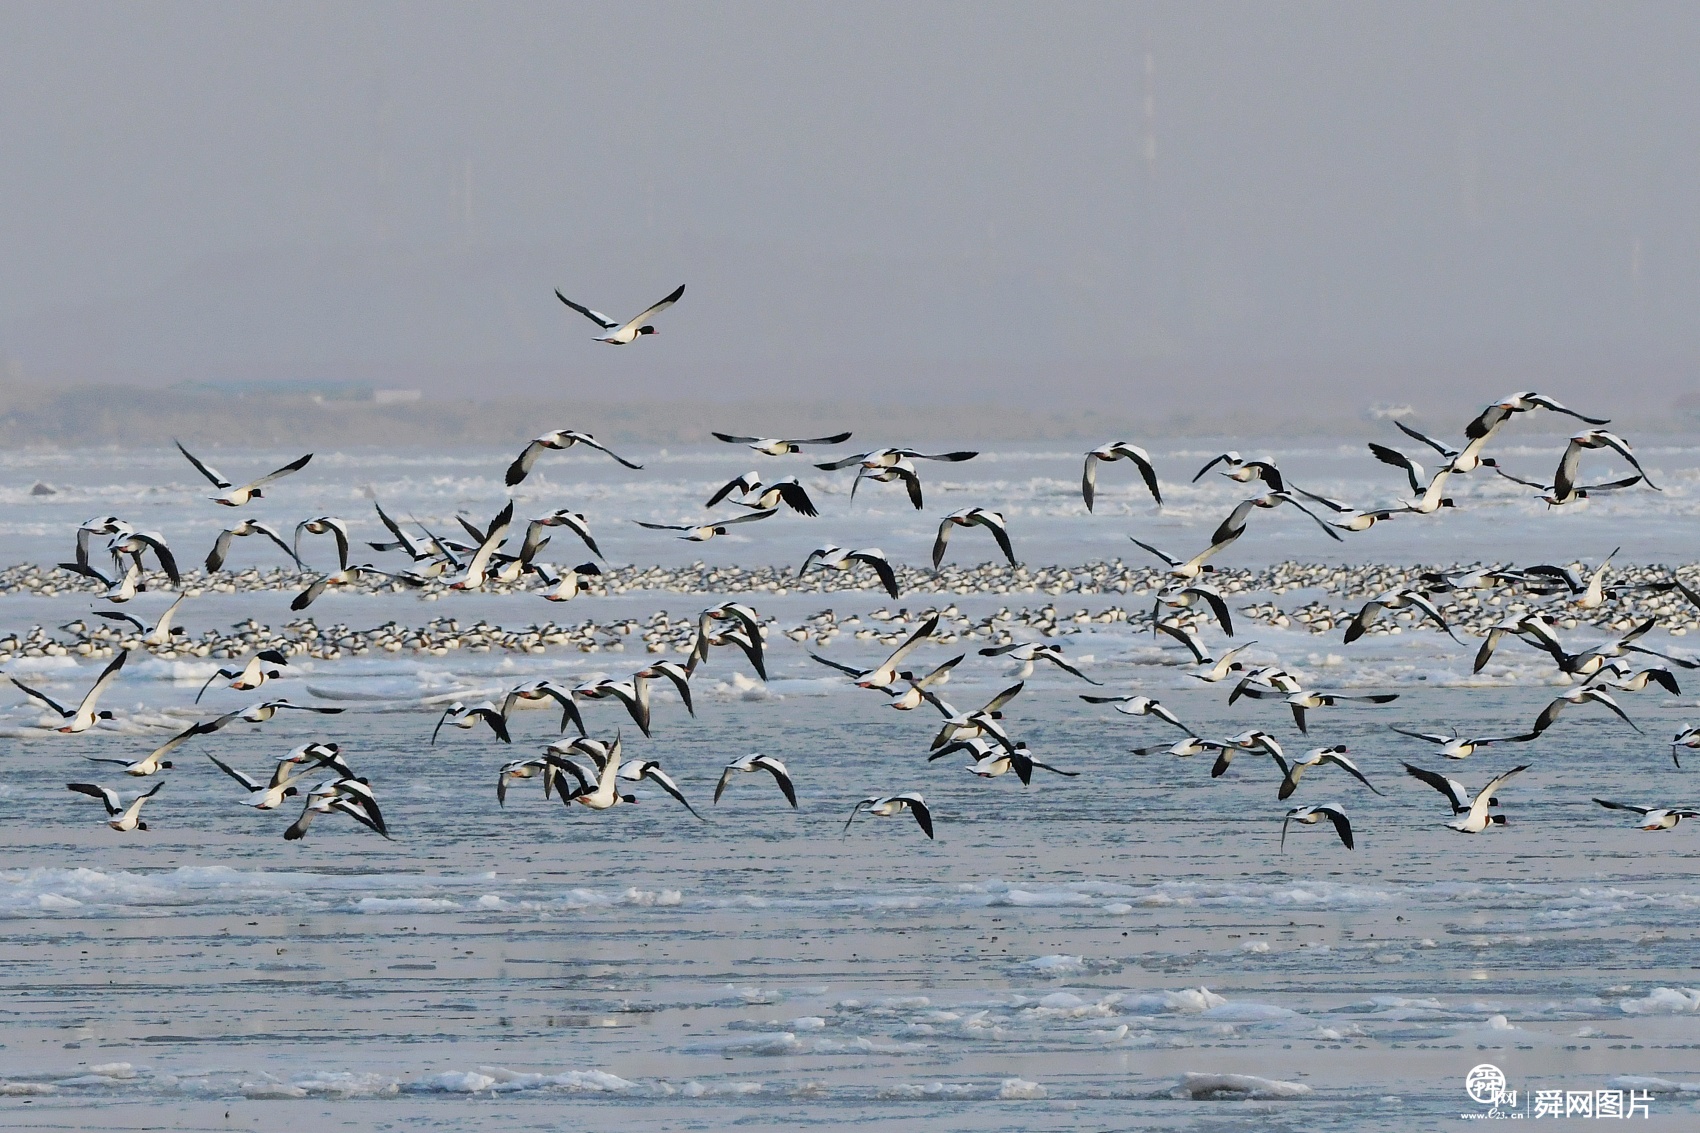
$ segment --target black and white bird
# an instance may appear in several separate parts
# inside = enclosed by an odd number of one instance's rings
[[[973,759],[964,769],[980,778],[996,778],[1013,772],[1024,785],[1031,785],[1033,771],[1038,768],[1068,778],[1078,777],[1079,773],[1064,770],[1034,758],[1032,752],[1023,741],[1009,746],[983,739],[953,741],[928,756],[929,763],[959,751],[968,752]]]
[[[1327,764],[1338,766],[1357,779],[1377,795],[1382,794],[1347,756],[1348,748],[1344,745],[1314,748],[1289,762],[1279,755],[1270,753],[1285,774],[1277,798],[1284,801],[1295,792],[1302,776],[1307,769]]]
[[[922,510],[924,506],[923,490],[918,471],[911,461],[904,459],[888,465],[864,466],[860,468],[852,485],[850,496],[853,501],[859,486],[864,479],[878,483],[902,482],[912,505],[917,510]]]
[[[264,487],[274,481],[304,468],[312,458],[313,454],[309,453],[254,481],[238,486],[191,454],[180,442],[174,442],[191,464],[217,488],[221,489],[221,494],[210,498],[215,502],[225,506],[239,507],[262,497]]]
[[[560,509],[545,515],[532,519],[528,523],[522,546],[540,547],[543,541],[542,533],[545,529],[564,528],[583,542],[595,557],[605,559],[590,532],[588,521],[584,514],[572,512],[566,509]]]
[[[1595,797],[1593,801],[1600,806],[1609,809],[1637,813],[1641,818],[1637,824],[1640,829],[1648,831],[1669,830],[1675,828],[1682,819],[1691,819],[1700,818],[1700,811],[1676,808],[1650,807],[1615,802]]]
[[[1538,733],[1500,736],[1468,737],[1460,733],[1426,733],[1411,731],[1395,726],[1390,726],[1391,730],[1399,734],[1438,745],[1438,754],[1449,759],[1465,759],[1480,749],[1497,743],[1518,742],[1527,742],[1536,738]]]
[[[157,793],[165,784],[161,781],[148,790],[136,796],[127,804],[123,802],[117,792],[105,786],[87,783],[67,783],[68,790],[102,800],[109,817],[107,825],[114,830],[125,833],[137,830],[148,831],[148,824],[138,818],[143,804]]]
[[[1194,484],[1219,463],[1224,466],[1224,475],[1239,483],[1262,481],[1274,492],[1283,492],[1287,490],[1284,478],[1275,464],[1271,461],[1243,459],[1238,452],[1230,451],[1217,455],[1202,466],[1192,479]]]
[[[427,579],[408,572],[391,572],[382,570],[370,564],[362,564],[316,578],[290,602],[291,611],[304,610],[330,589],[356,585],[364,578],[373,577],[386,579],[391,582],[413,587],[423,586]]]
[[[981,507],[970,507],[950,513],[941,521],[932,551],[932,561],[935,571],[940,566],[953,529],[957,527],[983,526],[991,533],[1011,566],[1017,565],[1003,514]]]
[[[1007,644],[982,648],[979,652],[981,656],[1002,657],[1015,662],[1020,666],[1014,675],[1023,680],[1031,676],[1036,661],[1045,661],[1075,677],[1096,685],[1102,683],[1087,675],[1066,661],[1060,645],[1025,642],[1012,642]]]
[[[919,676],[909,671],[899,672],[898,679],[908,686],[900,692],[893,688],[884,689],[892,698],[887,707],[901,711],[910,711],[918,708],[934,696],[931,690],[948,682],[955,667],[965,659],[965,655],[959,655],[942,663],[924,675]]]
[[[705,507],[712,508],[735,492],[744,497],[731,503],[757,510],[776,510],[782,503],[796,512],[807,517],[816,517],[819,513],[800,481],[795,476],[764,484],[757,473],[752,471],[734,479],[721,487],[706,503]]]
[[[569,300],[558,288],[554,293],[562,303],[597,324],[605,333],[593,336],[593,340],[614,345],[630,344],[642,336],[657,334],[656,328],[648,322],[678,301],[684,293],[685,285],[680,285],[677,289],[633,318],[623,323],[619,323],[592,309]]]
[[[476,548],[466,564],[464,572],[450,585],[450,589],[465,591],[482,590],[492,571],[493,559],[505,539],[512,522],[514,504],[510,499],[485,528],[481,530],[461,517],[462,526],[478,540]]]
[[[929,746],[929,750],[936,750],[953,742],[971,740],[989,736],[995,739],[1006,749],[1012,748],[1013,744],[1000,722],[1003,718],[1002,709],[1017,697],[1024,688],[1024,683],[1019,682],[996,694],[980,707],[964,712],[934,695],[929,695],[928,699],[946,718]]]
[[[298,555],[274,528],[253,520],[245,520],[236,525],[221,531],[205,561],[205,568],[208,573],[218,572],[227,560],[232,542],[236,538],[258,535],[268,538],[286,554],[299,570],[303,565]]]
[[[257,810],[276,809],[284,800],[300,793],[295,784],[329,761],[339,759],[340,747],[335,744],[315,742],[302,745],[276,761],[272,774],[263,782],[236,769],[209,753],[208,757],[221,771],[244,787],[249,794],[239,803]]]
[[[103,670],[75,708],[68,707],[13,678],[12,683],[27,695],[41,703],[56,713],[65,723],[55,730],[62,733],[79,733],[94,727],[99,721],[115,719],[110,711],[98,710],[98,702],[105,691],[117,677],[130,652],[124,649]]]
[[[642,759],[625,762],[621,767],[619,777],[622,781],[636,782],[648,781],[653,782],[687,809],[695,817],[702,821],[706,821],[688,801],[675,781],[668,776],[657,761],[652,759]]]
[[[1160,611],[1164,607],[1177,610],[1192,609],[1202,606],[1214,616],[1225,634],[1230,637],[1234,636],[1231,616],[1225,598],[1219,590],[1206,584],[1195,582],[1183,584],[1177,583],[1159,589],[1155,592],[1152,615],[1154,636],[1159,631]]]
[[[346,570],[349,565],[350,532],[346,521],[334,516],[319,516],[299,522],[295,527],[293,553],[298,565],[302,561],[299,554],[300,542],[303,534],[316,535],[333,535],[337,551],[337,570]]]
[[[1406,585],[1387,591],[1369,600],[1351,620],[1344,634],[1344,642],[1350,644],[1363,636],[1382,611],[1397,611],[1407,609],[1415,609],[1434,622],[1454,641],[1459,641],[1438,608],[1418,588]]]
[[[888,796],[871,796],[863,799],[854,806],[844,828],[846,832],[858,813],[865,809],[869,815],[879,817],[890,817],[906,810],[912,813],[922,832],[930,839],[934,838],[931,813],[921,793],[911,791]]]
[[[905,659],[928,639],[938,627],[939,615],[935,613],[930,616],[901,644],[881,663],[872,669],[858,670],[828,660],[810,652],[809,656],[818,662],[851,675],[859,687],[871,689],[887,689],[898,680],[899,669]]]
[[[138,568],[143,567],[143,555],[151,553],[174,586],[182,586],[182,579],[173,554],[160,533],[133,529],[119,535],[109,543],[108,548],[115,564],[128,557]]]
[[[622,457],[598,441],[589,433],[571,430],[554,430],[532,439],[510,465],[505,476],[505,484],[511,488],[522,482],[529,474],[544,451],[561,451],[580,444],[604,453],[629,469],[641,470],[643,466]]]
[[[346,777],[322,782],[309,791],[306,805],[298,818],[284,833],[285,840],[301,840],[317,814],[343,813],[353,818],[363,826],[388,839],[387,828],[370,785],[362,778]]]
[[[1466,426],[1465,435],[1468,440],[1488,439],[1514,414],[1541,409],[1568,415],[1595,426],[1610,424],[1609,420],[1592,418],[1567,408],[1553,399],[1532,391],[1525,391],[1512,394],[1484,408],[1479,415]]]
[[[798,578],[802,578],[813,565],[837,571],[849,570],[859,564],[868,566],[874,570],[889,595],[895,599],[900,596],[898,581],[893,567],[883,551],[879,548],[844,549],[836,545],[829,544],[812,550],[799,569]]]
[[[1306,714],[1308,710],[1353,703],[1376,705],[1389,703],[1399,698],[1399,694],[1358,694],[1326,693],[1300,689],[1289,693],[1280,689],[1268,690],[1252,686],[1245,689],[1244,694],[1258,699],[1282,699],[1291,708],[1295,722],[1302,734],[1308,731]]]
[[[1628,716],[1618,703],[1603,689],[1593,686],[1580,686],[1568,690],[1550,702],[1541,712],[1531,729],[1532,735],[1538,736],[1550,727],[1567,706],[1593,702],[1603,705],[1639,733],[1641,729]]]
[[[1124,459],[1132,461],[1139,471],[1156,504],[1161,508],[1162,500],[1160,489],[1152,460],[1148,452],[1140,447],[1124,441],[1114,441],[1086,453],[1082,479],[1082,494],[1087,511],[1092,512],[1095,500],[1097,468],[1099,464]]]
[[[100,596],[102,600],[118,603],[129,601],[146,588],[140,563],[132,559],[119,575],[115,567],[113,576],[108,576],[92,565],[75,563],[59,563],[58,568],[97,581],[108,587],[106,591]]]
[[[979,455],[977,451],[959,451],[936,454],[925,454],[913,449],[895,448],[882,448],[859,454],[851,455],[815,465],[819,469],[831,471],[860,465],[865,470],[889,468],[907,461],[924,460],[943,462],[961,462],[970,460]]]
[[[779,788],[794,809],[798,806],[794,784],[786,765],[778,759],[759,753],[751,753],[726,765],[717,783],[712,802],[718,804],[734,773],[748,773],[763,771],[772,775]]]
[[[470,729],[481,723],[487,725],[497,738],[506,743],[512,742],[502,713],[493,702],[487,700],[468,705],[455,700],[445,709],[433,731],[430,746],[435,746],[440,729],[446,725],[465,730]]]
[[[1496,461],[1492,458],[1481,457],[1481,452],[1490,438],[1486,435],[1468,439],[1463,449],[1456,449],[1395,419],[1394,425],[1408,436],[1435,450],[1454,473],[1466,474],[1481,466],[1496,467]]]
[[[1237,753],[1241,751],[1260,751],[1279,761],[1284,761],[1285,755],[1283,747],[1275,738],[1263,730],[1253,728],[1224,740],[1210,773],[1212,778],[1220,778],[1226,773]]]
[[[1143,756],[1152,755],[1169,755],[1179,758],[1188,758],[1203,754],[1222,753],[1228,745],[1220,741],[1206,740],[1196,736],[1190,735],[1169,745],[1159,745],[1130,749],[1132,754]]]
[[[143,645],[155,648],[164,648],[173,644],[176,638],[187,632],[173,624],[177,612],[187,595],[183,593],[178,595],[150,626],[131,614],[118,611],[95,610],[94,615],[108,620],[125,622],[135,627],[141,635],[140,640]]]
[[[1645,476],[1626,443],[1612,434],[1599,430],[1591,430],[1572,436],[1562,455],[1550,485],[1517,477],[1500,468],[1494,469],[1502,476],[1517,483],[1540,490],[1544,501],[1553,506],[1560,506],[1588,498],[1592,495],[1631,487],[1646,480]],[[1585,450],[1609,447],[1625,456],[1637,470],[1634,475],[1607,482],[1588,485],[1578,483],[1580,476],[1580,459]]]
[[[1507,821],[1505,815],[1491,812],[1498,804],[1496,793],[1501,786],[1515,776],[1528,769],[1528,765],[1520,765],[1488,782],[1481,790],[1472,796],[1462,784],[1443,775],[1405,763],[1404,767],[1408,774],[1434,788],[1448,799],[1456,819],[1446,825],[1455,830],[1467,833],[1480,833],[1493,825],[1505,825]]]
[[[1101,704],[1106,703],[1114,705],[1115,711],[1130,716],[1152,716],[1190,733],[1188,726],[1181,722],[1176,715],[1155,699],[1144,695],[1102,696],[1087,694],[1080,694],[1080,699],[1089,703]]]
[[[1325,818],[1331,822],[1342,844],[1349,850],[1354,848],[1353,830],[1348,816],[1341,806],[1331,803],[1313,806],[1300,806],[1289,811],[1283,821],[1281,844],[1283,849],[1288,826],[1292,821],[1313,826]]]
[[[705,542],[719,535],[725,535],[731,526],[767,519],[776,514],[777,509],[761,510],[706,524],[661,524],[642,521],[633,521],[645,529],[684,532],[679,538],[687,541]]]
[[[1671,751],[1674,764],[1680,768],[1678,753],[1678,748],[1700,749],[1700,727],[1688,726],[1676,734],[1671,744]]]
[[[280,678],[289,662],[287,655],[276,649],[266,649],[255,653],[240,669],[220,668],[203,684],[195,699],[197,704],[208,688],[216,681],[223,679],[230,681],[227,687],[241,691],[250,691],[263,685],[267,680]]]
[[[770,456],[780,456],[800,453],[803,446],[830,445],[842,443],[849,440],[853,433],[844,432],[825,437],[806,439],[785,439],[738,436],[717,432],[711,432],[712,436],[726,443],[743,444],[760,454]]]
[[[544,598],[552,602],[570,601],[585,589],[584,580],[597,577],[603,573],[595,562],[587,562],[558,573],[549,564],[538,564],[533,568],[548,589],[543,594]]]

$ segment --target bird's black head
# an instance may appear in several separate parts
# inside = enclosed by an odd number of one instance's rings
[[[145,832],[149,830],[148,824],[144,821],[138,821],[136,829]]]
[[[297,787],[290,786],[285,789],[282,796],[286,798],[295,796],[299,793]]]
[[[102,710],[97,714],[96,718],[102,720],[111,720],[116,718],[110,710]]]
[[[657,333],[656,328],[652,325],[646,325],[639,328],[636,333],[639,335],[652,335]]]
[[[799,445],[794,444],[786,445],[786,452],[789,454],[797,454],[802,451]]]
[[[159,767],[162,769],[173,769],[173,764],[170,760],[159,762]]]
[[[1456,507],[1455,501],[1452,498],[1448,497],[1441,500],[1439,506],[1445,508],[1451,508]]]
[[[580,575],[600,575],[602,572],[596,563],[592,562],[588,562],[572,568],[574,573]]]
[[[715,526],[712,530],[715,535],[723,535],[727,534],[727,529],[723,526]]]

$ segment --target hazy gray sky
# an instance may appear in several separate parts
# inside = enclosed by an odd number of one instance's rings
[[[478,4],[11,3],[0,6],[0,344],[26,376],[163,383],[187,378],[369,380],[382,384],[672,392],[890,396],[917,373],[949,393],[992,391],[1050,373],[1079,397],[1148,379],[1172,393],[1192,374],[1312,378],[1326,389],[1366,379],[1365,403],[1419,375],[1513,387],[1550,370],[1558,387],[1597,372],[1630,377],[1662,397],[1700,387],[1700,15],[1688,4]],[[552,287],[614,314],[633,313],[683,281],[690,289],[655,338],[618,350],[590,342],[594,327],[555,302]]]

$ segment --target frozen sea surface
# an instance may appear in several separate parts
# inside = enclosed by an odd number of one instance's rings
[[[1181,733],[1078,700],[1091,687],[1044,667],[1006,711],[1010,730],[1075,778],[976,780],[956,758],[926,761],[936,712],[900,713],[820,667],[783,636],[770,640],[771,682],[718,651],[695,680],[697,718],[660,689],[649,741],[609,702],[584,706],[595,733],[622,727],[628,757],[658,757],[709,822],[700,823],[658,790],[603,815],[545,800],[534,780],[495,800],[496,767],[553,739],[554,713],[518,713],[511,748],[476,730],[427,740],[446,696],[485,694],[537,676],[624,675],[644,662],[643,651],[302,661],[265,693],[346,705],[345,715],[232,728],[180,748],[144,834],[117,835],[64,782],[109,777],[84,757],[133,757],[191,720],[256,698],[215,687],[200,711],[189,703],[214,664],[134,658],[107,702],[120,719],[77,737],[45,732],[21,695],[0,716],[0,1124],[60,1128],[621,1128],[1276,1129],[1447,1128],[1480,1108],[1463,1091],[1468,1070],[1491,1061],[1523,1090],[1649,1090],[1650,1129],[1691,1129],[1700,1115],[1700,824],[1644,834],[1591,798],[1696,805],[1691,769],[1672,766],[1667,737],[1700,719],[1692,691],[1624,696],[1641,735],[1602,710],[1572,708],[1536,743],[1491,748],[1443,770],[1473,787],[1519,762],[1531,769],[1500,792],[1509,825],[1477,838],[1450,832],[1441,796],[1402,773],[1401,760],[1439,767],[1432,749],[1386,725],[1501,733],[1523,727],[1561,687],[1532,651],[1508,648],[1487,681],[1470,673],[1473,648],[1417,631],[1354,643],[1256,625],[1250,660],[1281,660],[1318,686],[1398,691],[1389,707],[1318,710],[1304,738],[1281,703],[1227,699],[1177,665],[1180,651],[1118,624],[1058,639],[1087,673],[1116,691],[1149,690],[1206,737],[1264,726],[1292,751],[1343,742],[1382,796],[1327,767],[1308,773],[1292,803],[1341,802],[1359,831],[1351,852],[1325,827],[1282,829],[1274,764],[1246,753],[1216,780],[1207,760],[1129,755]],[[836,496],[820,521],[769,520],[758,541],[690,547],[633,528],[606,548],[619,561],[798,561],[815,542],[878,543],[907,562],[923,558],[940,509],[978,503],[1004,507],[1024,558],[1038,564],[1126,554],[1126,534],[1185,544],[1201,538],[1243,489],[1183,486],[1201,453],[1160,455],[1174,505],[1160,516],[1104,469],[1099,516],[1079,513],[1077,455],[1058,450],[940,468],[932,518]],[[1264,525],[1239,561],[1597,558],[1621,543],[1631,561],[1700,559],[1686,500],[1700,449],[1644,451],[1664,488],[1551,515],[1495,485],[1461,514],[1390,526],[1389,543],[1336,549],[1298,517]],[[199,547],[223,521],[172,456],[8,457],[0,559],[54,561],[76,521],[112,510]],[[396,457],[322,458],[267,505],[274,520],[361,512],[368,481],[390,506],[437,520],[499,505],[500,454],[463,463]],[[393,841],[323,817],[300,844],[280,838],[295,811],[252,813],[205,754],[257,773],[290,746],[334,738],[380,794]],[[680,517],[751,462],[727,451],[656,457],[641,484],[574,456],[551,458],[524,508],[580,507],[611,532],[623,517]],[[1318,491],[1356,497],[1391,480],[1346,447],[1285,457]],[[1015,676],[962,644],[927,646],[918,661],[971,653],[943,693],[958,706],[980,702]],[[903,817],[842,823],[856,798],[919,789],[935,809],[936,842]],[[741,776],[711,805],[721,766],[752,750],[784,758],[799,785],[795,812],[763,776]],[[210,597],[187,621],[286,620],[284,594]],[[0,630],[87,614],[86,596],[0,601]],[[633,594],[568,606],[574,617],[695,611],[689,596]],[[71,697],[96,666],[44,657],[8,669]],[[407,618],[412,598],[342,598],[337,617]],[[557,610],[469,597],[465,609],[520,625]],[[828,603],[795,595],[755,603],[784,624]],[[824,652],[843,663],[874,663],[882,646],[840,639]],[[882,594],[836,595],[842,614],[890,604]],[[214,463],[268,468],[273,458],[219,454]],[[28,497],[36,478],[65,489],[60,497]]]

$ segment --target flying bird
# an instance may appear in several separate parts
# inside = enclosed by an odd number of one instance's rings
[[[1289,822],[1297,822],[1308,825],[1314,825],[1326,818],[1332,823],[1342,844],[1349,850],[1354,849],[1354,838],[1351,823],[1345,811],[1337,804],[1325,804],[1316,806],[1300,806],[1288,812],[1283,822],[1281,845],[1284,850],[1284,842]]]
[[[971,507],[956,511],[944,517],[939,526],[932,552],[932,561],[935,571],[940,567],[953,528],[980,525],[990,531],[1011,566],[1016,564],[1005,521],[1001,514],[982,507]]]
[[[1090,513],[1093,509],[1096,489],[1097,466],[1101,463],[1125,459],[1132,461],[1138,469],[1157,505],[1161,507],[1162,499],[1157,477],[1149,454],[1142,448],[1123,441],[1117,441],[1106,444],[1086,453],[1082,479],[1082,493],[1085,506]]]
[[[825,437],[806,439],[782,439],[747,436],[736,436],[718,432],[711,432],[712,436],[726,443],[744,444],[761,455],[777,456],[801,453],[803,446],[830,445],[842,443],[850,439],[852,433],[844,432]]]
[[[714,793],[713,802],[718,804],[734,773],[749,773],[764,771],[772,775],[781,791],[794,810],[798,805],[794,785],[786,765],[778,759],[759,753],[752,753],[728,763],[721,774]]]
[[[107,825],[116,831],[127,833],[135,830],[148,831],[149,826],[139,818],[142,805],[165,785],[163,780],[125,804],[115,790],[101,785],[86,783],[67,783],[68,790],[100,799],[103,803],[109,817]]]
[[[96,709],[101,696],[115,679],[127,659],[129,651],[124,649],[107,665],[75,708],[69,708],[14,678],[10,678],[15,686],[59,715],[66,723],[55,730],[64,733],[78,733],[88,730],[101,720],[114,719],[112,712]]]
[[[598,441],[590,433],[568,430],[554,430],[532,439],[509,467],[505,476],[505,484],[510,487],[518,485],[527,477],[541,455],[546,450],[564,450],[579,444],[601,451],[629,469],[641,470],[643,466],[623,458]]]
[[[174,442],[189,462],[216,487],[222,490],[222,494],[209,499],[224,506],[238,507],[263,497],[263,488],[275,480],[304,468],[312,458],[313,454],[309,453],[258,479],[243,485],[237,486],[193,455],[179,442]]]
[[[858,802],[853,808],[845,825],[846,832],[856,816],[864,809],[872,816],[887,817],[907,811],[912,813],[921,830],[930,840],[934,838],[931,812],[919,792],[906,792],[889,796],[870,796]]]
[[[657,333],[656,328],[647,322],[677,302],[684,292],[686,285],[680,285],[677,289],[627,322],[619,323],[596,311],[566,298],[558,288],[555,292],[557,298],[564,304],[597,324],[606,333],[596,336],[593,340],[614,345],[628,344],[643,336]]]

